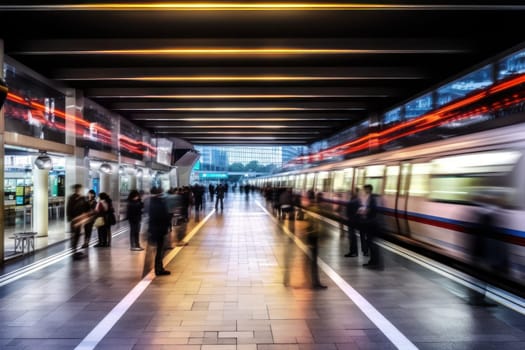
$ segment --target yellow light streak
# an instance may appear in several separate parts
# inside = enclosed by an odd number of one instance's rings
[[[171,107],[169,108],[114,108],[114,110],[129,111],[129,110],[134,111],[165,111],[188,112],[263,112],[286,111],[315,111],[338,110],[364,110],[367,108],[361,107],[337,108],[311,108],[289,107],[187,107]]]
[[[217,75],[219,76],[149,76],[127,77],[95,77],[73,78],[62,78],[57,80],[70,81],[140,81],[177,82],[219,82],[266,81],[310,81],[365,80],[408,80],[423,79],[423,76],[223,76]]]
[[[106,98],[117,99],[133,98],[134,99],[292,99],[315,98],[370,98],[368,97],[381,98],[387,97],[390,95],[374,94],[367,94],[359,95],[361,94],[338,95],[320,95],[298,94],[285,94],[279,95],[270,94],[262,95],[258,94],[236,95],[230,95],[224,94],[226,95],[117,95],[92,95],[93,98],[102,99]]]
[[[181,3],[163,2],[156,3],[115,3],[81,4],[41,5],[6,5],[0,6],[0,9],[7,10],[73,11],[321,11],[332,10],[355,11],[373,11],[380,10],[385,11],[416,10],[430,10],[434,11],[451,10],[472,10],[523,9],[523,5],[451,5],[447,4],[443,5],[421,4],[375,4],[353,3],[280,3],[276,2],[244,3],[238,2],[224,3],[202,2],[204,3],[192,2]]]
[[[164,49],[130,49],[108,50],[81,50],[31,51],[25,52],[25,54],[38,55],[177,55],[181,56],[188,55],[252,55],[256,56],[261,55],[335,55],[352,54],[356,55],[363,54],[416,54],[427,53],[431,54],[461,52],[466,50],[446,49],[315,49],[293,48],[168,48]]]

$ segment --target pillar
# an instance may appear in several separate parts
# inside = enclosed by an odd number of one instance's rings
[[[48,237],[48,192],[49,170],[45,169],[39,169],[34,166],[33,173],[33,201],[32,205],[33,225],[32,231],[37,232],[38,237]],[[32,229],[26,229],[26,231],[30,231]]]
[[[4,198],[4,193],[3,189],[0,193],[0,265],[3,265],[5,256],[5,250],[4,243],[5,239],[4,226],[5,217]],[[1,108],[0,111],[0,185],[1,183],[3,188],[4,181],[4,174],[5,168],[4,159],[5,155],[4,148],[4,133],[5,129],[4,116],[4,108]],[[4,48],[3,41],[4,40],[0,39],[0,78],[4,78],[3,76],[4,68],[3,70],[4,62]]]
[[[100,190],[101,193],[104,192],[111,196],[111,179],[111,174],[102,172],[99,172]]]

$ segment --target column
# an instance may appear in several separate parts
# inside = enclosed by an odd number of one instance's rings
[[[4,158],[5,153],[4,150],[4,133],[5,129],[4,116],[4,108],[1,108],[0,111],[0,183],[3,189],[4,180],[4,173],[5,169]],[[4,242],[5,238],[4,227],[5,216],[4,199],[4,191],[2,190],[0,193],[0,265],[3,265],[5,256],[5,251]],[[3,76],[4,68],[3,70],[4,61],[3,63],[4,49],[3,41],[4,40],[0,39],[0,78],[4,78]]]
[[[66,157],[65,186],[65,205],[67,205],[67,198],[73,193],[72,186],[76,184],[80,184],[86,189],[89,185],[88,181],[89,177],[89,168],[86,168],[84,157],[86,152],[82,149],[76,148],[74,154]],[[66,96],[66,144],[71,145],[76,145],[76,133],[77,127],[76,118],[82,118],[84,104],[83,103],[83,93],[74,89],[68,89]],[[65,232],[70,232],[70,226],[66,219],[64,221],[64,228]]]
[[[111,190],[111,182],[112,184],[111,174],[100,171],[99,173],[100,189],[100,193],[104,192],[108,194],[111,198],[112,191]]]
[[[33,206],[32,204],[33,212],[33,228],[26,229],[26,231],[32,231],[37,232],[38,237],[48,237],[48,192],[49,170],[45,169],[39,169],[34,166],[33,173]],[[25,214],[24,219],[25,221]]]

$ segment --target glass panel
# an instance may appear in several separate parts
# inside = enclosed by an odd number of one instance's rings
[[[353,174],[353,168],[349,168],[344,170],[344,187],[346,190],[350,190],[352,188]]]
[[[409,196],[426,196],[429,192],[429,176],[431,168],[431,163],[419,163],[412,165],[412,172],[410,181],[409,192]]]
[[[409,119],[418,117],[432,110],[433,106],[433,101],[432,94],[430,93],[409,102],[405,106],[405,119]]]
[[[407,191],[406,193],[409,184],[408,181],[409,176],[411,167],[411,164],[403,164],[402,167],[401,172],[402,180],[401,178],[400,189],[400,195],[406,195]]]
[[[57,142],[61,143],[65,143],[65,95],[49,86],[33,78],[10,65],[4,64],[5,79],[9,90],[9,98],[6,100],[4,108],[5,114],[5,130],[25,135]]]
[[[315,190],[325,192],[329,191],[330,187],[330,173],[328,172],[318,172],[316,182],[316,186]]]
[[[344,171],[335,171],[333,174],[333,191],[336,192],[344,192],[347,190],[344,186],[344,175],[345,177]]]
[[[437,105],[440,106],[444,105],[450,102],[463,97],[473,91],[483,89],[493,84],[492,75],[492,65],[488,65],[463,77],[442,87],[437,90]]]
[[[314,182],[315,176],[315,174],[311,173],[309,174],[307,174],[306,181],[306,189],[308,190],[313,189]]]
[[[397,193],[397,189],[399,173],[399,166],[389,166],[386,171],[386,175],[385,192],[386,195],[394,195]]]
[[[525,73],[525,49],[518,52],[512,54],[501,60],[498,65],[497,79],[503,79],[509,76]]]
[[[403,108],[399,107],[397,108],[387,112],[384,114],[382,122],[383,126],[387,126],[400,122],[403,118],[402,109]]]

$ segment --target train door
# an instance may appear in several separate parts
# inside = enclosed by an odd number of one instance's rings
[[[390,232],[399,233],[400,229],[398,208],[399,196],[400,167],[399,163],[394,165],[387,165],[385,173],[385,180],[383,200],[383,208],[385,229]]]
[[[398,183],[398,187],[397,200],[395,206],[395,214],[397,219],[397,223],[398,233],[405,236],[410,236],[410,227],[408,223],[408,218],[407,211],[409,195],[409,187],[411,176],[411,170],[412,164],[407,162],[403,162],[400,166],[400,174]]]
[[[402,215],[404,224],[400,225],[402,229],[401,233],[407,236],[421,235],[422,232],[425,232],[425,224],[421,214],[427,212],[429,208],[428,201],[430,182],[430,174],[432,167],[431,161],[412,163],[409,168],[406,191],[406,203],[399,203],[400,205],[404,205],[404,211]]]

